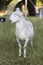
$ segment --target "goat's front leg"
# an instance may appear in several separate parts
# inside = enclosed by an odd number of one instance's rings
[[[18,41],[19,51],[19,55],[17,56],[21,56],[21,47],[22,49],[20,42],[18,38],[16,36],[17,43]]]
[[[26,56],[26,48],[28,41],[28,39],[26,39],[25,42],[25,44],[23,48],[24,48],[24,54],[23,55],[25,59]]]

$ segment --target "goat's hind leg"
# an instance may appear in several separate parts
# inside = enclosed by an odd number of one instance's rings
[[[31,46],[32,49],[33,47],[33,42],[34,41],[30,40]]]
[[[20,42],[18,38],[16,36],[17,43],[18,41],[19,51],[19,55],[17,56],[21,56],[21,47],[22,49]]]

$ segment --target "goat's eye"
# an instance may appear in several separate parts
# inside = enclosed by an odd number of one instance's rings
[[[17,16],[17,14],[14,15]]]
[[[19,16],[20,18],[20,15]]]
[[[17,15],[18,15],[18,14],[17,13]]]

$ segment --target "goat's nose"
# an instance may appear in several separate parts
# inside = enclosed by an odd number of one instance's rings
[[[11,20],[10,21],[11,23]]]

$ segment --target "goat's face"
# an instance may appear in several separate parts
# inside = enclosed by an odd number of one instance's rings
[[[20,11],[16,11],[12,13],[10,17],[11,23],[14,23],[20,20],[21,20],[22,16],[22,13]]]

